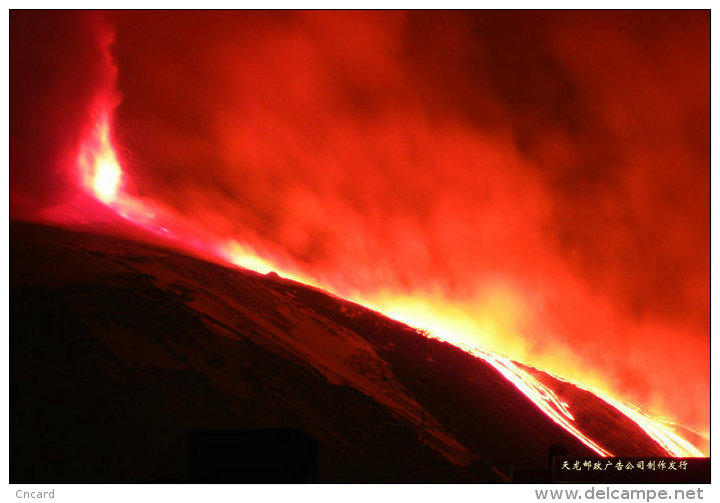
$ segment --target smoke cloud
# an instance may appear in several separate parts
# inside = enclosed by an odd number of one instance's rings
[[[337,293],[371,301],[378,306],[441,316],[473,327],[463,337],[562,375],[599,382],[623,397],[703,430],[709,424],[709,151],[709,11],[542,12],[241,12],[115,12],[105,15],[116,34],[111,50],[123,99],[117,109],[116,137],[125,168],[139,197],[171,209],[187,224],[221,240],[244,242],[285,269],[305,274]],[[96,29],[103,23],[86,15],[13,13],[11,36],[11,191],[16,200],[45,205],[64,199],[69,167],[64,164],[96,91],[115,78]]]

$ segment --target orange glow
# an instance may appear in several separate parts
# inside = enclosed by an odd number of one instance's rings
[[[569,409],[568,404],[559,399],[555,393],[520,368],[513,362],[505,357],[481,349],[467,349],[465,350],[486,361],[496,369],[550,418],[602,457],[612,456],[612,453],[604,449],[580,431],[574,423],[575,419]]]
[[[232,242],[227,246],[226,256],[228,261],[242,268],[253,270],[262,274],[266,274],[274,270],[273,264],[259,257],[248,247],[236,242]]]
[[[456,346],[489,363],[551,419],[601,456],[611,453],[579,428],[567,403],[515,362],[534,366],[590,391],[633,421],[673,456],[696,456],[704,454],[675,431],[672,423],[644,411],[649,410],[705,430],[702,392],[686,399],[685,390],[701,387],[708,342],[697,328],[706,299],[705,256],[688,255],[687,250],[707,251],[702,231],[707,208],[705,197],[689,198],[705,189],[703,145],[668,141],[692,123],[691,139],[703,136],[704,79],[680,77],[703,74],[702,29],[674,29],[660,48],[635,42],[612,17],[570,15],[555,33],[548,23],[531,23],[539,29],[520,41],[510,59],[504,58],[506,31],[517,29],[514,19],[502,17],[495,36],[491,17],[484,30],[469,29],[466,19],[449,16],[439,29],[422,14],[412,22],[418,40],[408,40],[404,16],[303,14],[301,22],[276,25],[270,20],[239,41],[232,16],[184,18],[203,35],[179,40],[172,36],[182,14],[157,24],[157,14],[125,14],[116,19],[127,38],[116,42],[119,60],[126,51],[123,112],[128,120],[126,147],[138,157],[131,176],[114,143],[115,69],[107,38],[102,46],[107,79],[104,97],[87,105],[93,121],[74,154],[77,186],[125,219],[191,253],[267,275],[271,271],[359,303]],[[503,65],[498,76],[475,55],[486,50],[489,60],[521,59],[524,65]],[[528,96],[524,86],[504,86],[554,67]],[[621,73],[639,85],[617,86],[617,76],[602,69],[615,67],[619,54],[626,58]],[[189,61],[198,64],[197,79],[176,77]],[[563,109],[568,88],[579,102],[576,111]],[[410,41],[417,61],[396,60]],[[136,40],[152,45],[153,51],[137,52]],[[675,166],[691,165],[686,179]],[[627,13],[629,25],[643,16]],[[152,26],[154,37],[137,36]],[[662,346],[683,348],[676,356]]]
[[[508,359],[485,351],[471,349],[470,352],[490,363],[527,396],[552,419],[574,435],[580,440],[602,456],[611,456],[613,454],[601,448],[580,432],[574,424],[574,418],[568,409],[566,403],[561,401],[552,391]],[[632,420],[662,447],[670,456],[681,457],[701,457],[706,455],[675,432],[672,423],[639,410],[631,405],[615,399],[579,383],[565,380],[576,386],[591,392]],[[562,380],[560,376],[553,376]]]
[[[676,433],[673,423],[661,418],[653,417],[647,413],[642,411],[637,408],[590,389],[586,388],[591,391],[634,421],[651,437],[663,447],[670,455],[678,457],[702,457],[708,455],[700,450]],[[574,383],[578,386],[582,387],[580,384]]]
[[[513,330],[523,311],[522,301],[508,288],[498,283],[479,299],[480,310],[475,317],[469,317],[466,309],[432,299],[387,293],[370,296],[359,294],[346,296],[350,299],[414,327],[423,328],[428,336],[454,345],[490,364],[553,421],[602,457],[614,455],[584,433],[577,424],[568,404],[560,399],[554,392],[507,357],[493,352],[478,344],[479,340],[488,345],[502,338],[513,338]],[[179,224],[178,216],[159,208],[154,211],[149,208],[148,202],[121,191],[123,174],[111,139],[109,115],[103,114],[79,151],[78,167],[85,176],[85,185],[97,199],[109,205],[125,218],[161,236],[173,238],[178,246],[208,253],[220,261],[264,274],[274,271],[283,276],[316,287],[332,291],[320,282],[303,274],[286,272],[271,260],[261,257],[250,247],[234,241],[226,243],[201,240],[191,231],[173,232],[172,223]],[[661,446],[671,457],[704,456],[701,451],[674,431],[672,423],[653,416],[592,387],[555,376],[593,393],[633,421]],[[525,355],[525,348],[519,347],[516,355]],[[159,222],[156,213],[161,213],[163,222]]]
[[[466,311],[451,305],[435,305],[423,299],[386,295],[374,300],[357,300],[397,320],[413,326],[427,328],[431,337],[450,343],[489,363],[531,400],[549,417],[601,456],[613,456],[610,452],[604,449],[582,433],[574,423],[574,418],[566,403],[559,399],[555,393],[527,372],[520,368],[508,357],[494,353],[476,344],[478,340],[491,342],[503,337],[508,338],[512,336],[512,332],[502,331],[509,329],[519,308],[504,291],[489,303],[493,316],[487,311],[475,320],[467,317]],[[707,455],[677,433],[672,422],[652,415],[632,405],[612,397],[601,379],[586,371],[587,381],[583,383],[576,379],[572,380],[550,373],[555,377],[594,394],[632,420],[652,438],[670,455],[678,457],[699,457]],[[528,360],[524,347],[516,348],[515,358],[537,368],[547,370],[540,362]],[[576,375],[582,375],[582,369],[575,368],[569,361],[565,370]]]

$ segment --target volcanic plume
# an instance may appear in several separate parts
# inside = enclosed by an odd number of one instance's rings
[[[13,12],[11,16],[11,216],[73,226],[103,222],[105,231],[137,238],[139,226],[167,246],[263,272],[272,270],[363,304],[476,354],[486,350],[575,381],[606,395],[647,408],[706,434],[709,428],[709,17],[708,11],[539,12],[120,12],[104,13]]]

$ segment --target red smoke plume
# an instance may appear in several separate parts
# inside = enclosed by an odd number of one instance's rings
[[[622,398],[666,414],[686,425],[706,430],[709,425],[709,12],[390,12],[135,12],[107,14],[106,24],[89,14],[11,13],[11,197],[15,216],[70,201],[80,185],[77,151],[97,123],[97,102],[110,114],[117,105],[114,137],[124,170],[124,186],[180,233],[204,243],[234,244],[289,272],[459,342],[482,345],[536,366],[605,389]],[[110,25],[116,34],[109,61]]]

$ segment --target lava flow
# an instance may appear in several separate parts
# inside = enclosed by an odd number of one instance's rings
[[[218,242],[182,226],[174,227],[181,219],[171,211],[156,207],[125,190],[129,181],[121,166],[113,142],[110,114],[102,114],[79,150],[77,162],[85,187],[93,196],[128,220],[166,239],[175,247],[201,253],[216,260],[264,273],[274,271],[286,277],[330,291],[317,281],[301,274],[287,273],[271,261],[259,257],[250,246],[234,242]],[[489,363],[552,420],[600,456],[612,456],[613,453],[585,434],[577,423],[568,405],[554,392],[509,358],[480,347],[467,344],[461,334],[453,333],[452,328],[424,332],[431,337],[448,342]],[[668,456],[685,457],[699,457],[705,454],[674,431],[673,424],[577,382],[571,382],[575,386],[593,393],[633,421],[663,448]],[[417,327],[415,322],[407,317],[393,315],[394,309],[384,309],[373,304],[373,300],[361,297],[349,299],[380,311],[388,312],[390,317]]]

